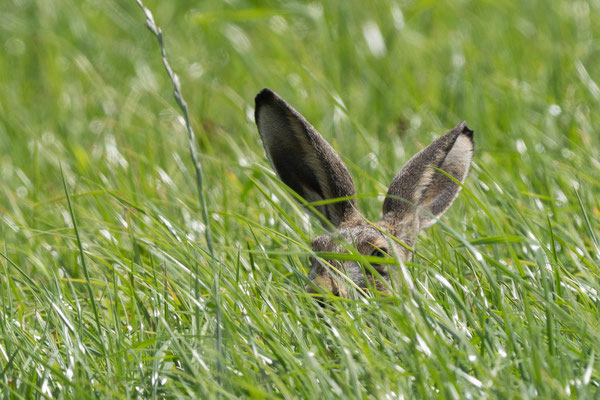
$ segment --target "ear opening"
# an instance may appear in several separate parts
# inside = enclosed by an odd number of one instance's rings
[[[307,202],[313,202],[353,196],[356,194],[353,181],[346,167],[337,153],[305,118],[270,89],[264,89],[255,97],[255,120],[268,158],[280,179]],[[354,218],[358,213],[356,209],[356,199],[348,199],[315,206],[316,210],[321,214],[335,227]],[[328,229],[330,224],[322,223]]]
[[[437,220],[450,206],[457,196],[461,188],[455,181],[438,170],[442,170],[462,184],[467,176],[473,156],[474,143],[473,136],[473,131],[468,128],[465,122],[461,122],[449,132],[436,140],[409,160],[393,180],[383,206],[384,218],[397,225],[410,222],[418,224],[417,231],[434,224]]]

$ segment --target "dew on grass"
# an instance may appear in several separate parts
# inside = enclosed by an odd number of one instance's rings
[[[156,169],[162,182],[172,187],[174,186],[174,182],[173,181],[166,171],[159,167],[156,167]]]
[[[258,358],[265,364],[271,365],[274,362],[271,359],[259,353],[257,353]],[[240,376],[242,376],[241,374],[240,372]]]
[[[592,300],[597,301],[598,297],[597,294],[597,290],[583,283],[578,282],[578,286],[581,292],[584,294]]]
[[[385,394],[385,399],[388,400],[394,400],[398,399],[398,397],[395,392],[392,391]]]
[[[369,167],[372,169],[377,169],[379,164],[379,159],[375,153],[371,152],[368,155],[369,163]]]
[[[109,181],[103,173],[99,172],[98,175],[102,183],[107,186],[109,185]],[[100,149],[100,147],[98,146],[93,146],[92,149],[92,155],[95,159],[99,159],[101,156],[102,151],[100,150],[99,150],[96,155],[94,152],[94,149]]]
[[[28,196],[28,191],[27,187],[23,186],[18,186],[20,187],[17,187],[15,192],[18,198],[23,199]]]
[[[426,343],[423,339],[419,334],[416,335],[418,344],[416,347],[417,349],[418,350],[425,354],[426,356],[431,357],[432,353],[430,349]]]
[[[521,139],[517,139],[515,142],[515,147],[520,154],[524,154],[527,150],[527,148],[525,142]]]
[[[534,201],[537,207],[540,211],[544,211],[544,206],[542,202],[539,198],[535,198],[535,200]]]
[[[474,253],[475,257],[478,262],[482,262],[484,259],[482,254],[478,251],[474,251]]]
[[[245,168],[249,167],[251,165],[249,159],[245,157],[239,157],[238,160],[238,165]]]
[[[553,104],[548,107],[548,111],[550,115],[555,117],[561,114],[562,110],[560,106],[556,104]]]
[[[461,53],[456,53],[452,55],[452,64],[455,68],[459,69],[463,67],[465,65],[466,61],[464,55]]]
[[[441,275],[436,273],[434,276],[443,286],[449,289],[453,289],[453,288],[449,282],[445,277]]]
[[[576,190],[579,190],[579,182],[574,179],[572,179],[568,182],[570,183],[572,188]]]
[[[18,226],[14,220],[8,215],[5,215],[3,218],[4,221],[8,227],[16,233],[18,233],[20,230]]]
[[[555,198],[556,196],[556,201],[558,205],[562,205],[568,202],[568,198],[567,197],[563,191],[557,188]]]
[[[223,29],[223,33],[228,40],[229,40],[235,51],[241,54],[247,53],[251,47],[251,43],[250,39],[243,29],[238,26],[234,24],[226,24]]]
[[[342,338],[341,337],[339,333],[336,328],[332,326],[331,329],[332,332],[335,338],[336,337],[338,339]]]
[[[367,21],[362,28],[363,35],[366,42],[369,50],[374,57],[379,58],[385,55],[387,50],[385,42],[378,25],[373,21]]]
[[[209,370],[208,366],[204,361],[200,355],[197,351],[198,350],[193,349],[192,351],[192,355],[193,359],[197,361],[202,368],[207,372],[209,372]]]
[[[565,147],[561,149],[561,155],[565,158],[569,160],[571,160],[575,158],[576,156],[574,152],[573,152],[569,149]]]
[[[339,127],[342,123],[343,122],[347,120],[347,116],[345,112],[340,106],[336,105],[334,106],[333,115],[333,122],[334,126]]]
[[[43,380],[41,388],[41,393],[45,395],[49,398],[53,398],[52,393],[49,386],[48,380],[47,378]]]
[[[311,220],[309,216],[305,214],[302,214],[300,218],[301,218],[302,227],[305,232],[307,232],[310,230],[311,226]]]
[[[225,367],[230,371],[234,373],[236,375],[242,377],[243,375],[243,373],[238,370],[233,368],[229,366]]]
[[[274,33],[279,34],[283,34],[288,28],[288,24],[286,20],[280,15],[276,15],[272,17],[268,20],[269,27]]]
[[[406,370],[397,364],[396,363],[393,367],[395,370],[401,373],[406,373]]]
[[[204,66],[199,62],[193,62],[188,68],[188,73],[190,77],[194,80],[201,78],[205,71]]]
[[[115,166],[119,166],[122,168],[126,169],[129,165],[127,161],[119,151],[118,148],[115,137],[112,135],[106,135],[105,146],[106,157],[108,164]]]
[[[401,9],[401,8],[396,5],[391,6],[391,14],[394,22],[394,26],[398,31],[403,30],[405,26],[405,22],[403,13]]]
[[[342,111],[347,112],[347,108],[344,101],[343,100],[338,93],[333,93],[332,96],[336,107],[341,107]]]
[[[103,132],[105,125],[102,119],[94,118],[96,119],[92,119],[88,125],[88,129],[95,135],[99,135]]]
[[[3,345],[0,342],[0,353],[8,363],[9,359],[9,358]]]
[[[498,348],[498,355],[502,358],[506,358],[507,356],[507,354],[503,348]]]
[[[72,229],[73,227],[71,216],[67,210],[61,210],[61,215],[63,219],[64,223],[68,228]]]
[[[600,99],[600,87],[596,83],[590,76],[588,72],[583,64],[580,60],[576,60],[575,65],[581,81],[588,89],[591,95],[596,99]]]
[[[310,17],[315,20],[322,18],[324,10],[322,5],[318,3],[315,2],[310,4],[307,7],[307,12]]]
[[[20,178],[22,182],[25,186],[27,188],[32,188],[33,186],[32,182],[31,181],[27,176],[23,170],[19,168],[18,167],[15,171],[16,175]],[[20,187],[16,189],[18,190],[17,191],[21,188]]]
[[[193,230],[198,233],[202,234],[205,232],[206,228],[205,224],[199,220],[195,219],[190,221],[190,225],[192,229]]]
[[[254,108],[250,106],[246,106],[248,107],[245,107],[245,112],[246,120],[251,123],[254,123]]]
[[[137,82],[142,89],[151,92],[155,92],[158,88],[158,84],[156,76],[152,68],[146,63],[138,59],[135,65],[135,70],[137,78]]]
[[[101,229],[98,231],[100,235],[106,239],[106,240],[111,241],[113,240],[113,238],[111,234],[108,230],[104,229]]]
[[[174,229],[172,224],[162,215],[158,215],[159,220],[163,223],[163,224],[176,239],[177,241],[181,243],[182,241],[175,230]]]

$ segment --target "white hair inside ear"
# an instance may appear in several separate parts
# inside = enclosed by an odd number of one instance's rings
[[[439,138],[409,160],[394,179],[388,192],[388,196],[384,203],[384,218],[390,220],[392,224],[412,218],[418,218],[419,231],[435,223],[440,216],[448,209],[456,198],[461,188],[456,182],[464,182],[470,166],[473,155],[473,133],[463,121],[445,135]],[[449,178],[447,174],[455,179]]]

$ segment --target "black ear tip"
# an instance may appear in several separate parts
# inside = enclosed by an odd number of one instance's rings
[[[259,115],[259,108],[266,104],[273,104],[278,97],[273,91],[267,88],[263,88],[255,97],[255,110],[254,115],[255,117],[255,121],[258,125]]]
[[[472,139],[473,137],[474,131],[468,128],[466,121],[461,121],[455,128],[456,130]]]
[[[264,88],[256,95],[255,100],[255,105],[258,105],[264,103],[269,102],[276,98],[277,96],[273,91],[267,88]]]

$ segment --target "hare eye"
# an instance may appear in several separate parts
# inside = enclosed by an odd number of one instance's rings
[[[387,252],[382,249],[376,248],[371,252],[371,256],[374,256],[383,258],[387,257]]]

